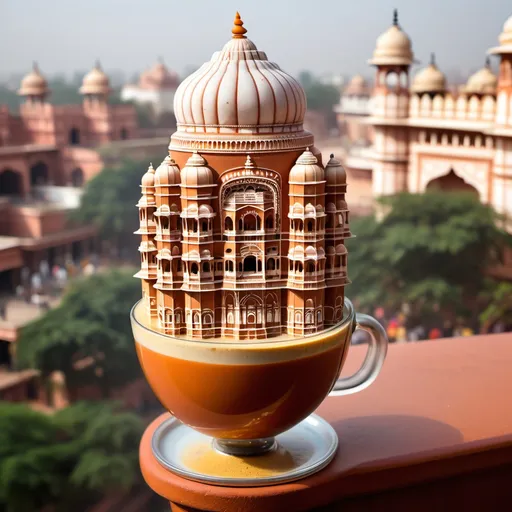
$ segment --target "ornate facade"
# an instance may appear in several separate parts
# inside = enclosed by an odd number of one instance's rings
[[[497,77],[492,71],[489,61],[476,73],[469,78],[466,85],[456,92],[450,91],[444,75],[433,58],[428,66],[418,72],[410,86],[409,75],[414,60],[411,41],[402,29],[395,14],[393,25],[378,38],[371,64],[376,69],[375,82],[369,103],[369,116],[363,122],[373,129],[369,136],[371,147],[358,152],[351,149],[345,161],[348,168],[355,170],[371,169],[374,196],[393,194],[401,191],[422,192],[429,188],[472,190],[483,202],[491,205],[510,220],[512,216],[512,16],[507,20],[499,37],[500,45],[487,52],[499,58],[499,72]],[[339,106],[338,119],[342,125],[352,122],[351,114]],[[364,102],[366,94],[360,94],[360,100]]]
[[[139,203],[141,271],[136,275],[142,280],[143,296],[148,312],[160,330],[171,335],[198,338],[259,339],[284,335],[301,336],[318,332],[341,321],[347,273],[347,252],[343,241],[350,236],[345,170],[334,156],[324,165],[312,135],[302,127],[307,104],[304,91],[297,81],[274,64],[245,36],[246,30],[237,13],[231,40],[196,72],[184,80],[176,92],[174,106],[178,130],[170,137],[169,154],[155,171],[151,166],[142,179],[142,196]]]

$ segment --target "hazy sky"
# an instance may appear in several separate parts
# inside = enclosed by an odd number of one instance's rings
[[[130,73],[143,69],[161,56],[169,66],[181,73],[189,66],[199,66],[228,40],[235,11],[240,11],[250,38],[274,61],[294,75],[304,68],[317,73],[372,74],[366,62],[371,55],[376,37],[391,24],[393,7],[399,8],[400,24],[412,39],[415,55],[423,63],[427,62],[431,51],[436,52],[438,65],[445,71],[459,69],[463,74],[482,66],[487,48],[495,46],[504,22],[512,13],[512,0],[275,0],[0,0],[0,73],[26,71],[35,59],[47,74],[89,69],[98,57],[107,71],[117,69]]]

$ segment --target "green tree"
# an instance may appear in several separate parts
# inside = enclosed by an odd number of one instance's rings
[[[0,508],[8,512],[31,512],[50,505],[57,511],[68,511],[97,501],[105,492],[129,489],[140,481],[138,466],[138,445],[144,426],[140,418],[131,413],[121,411],[116,403],[77,403],[51,416],[32,410],[24,404],[0,403]]]
[[[50,310],[42,317],[24,327],[20,332],[17,348],[17,366],[39,369],[45,378],[55,371],[64,372],[67,387],[72,398],[79,388],[85,385],[97,385],[106,399],[112,391],[142,376],[135,351],[128,315],[131,307],[140,297],[140,284],[132,277],[133,272],[116,270],[85,278],[75,283],[57,308]]]
[[[384,198],[379,202],[386,213],[381,220],[371,217],[354,219],[351,230],[358,236],[354,241],[348,241],[350,277],[353,283],[347,291],[364,308],[383,304],[396,309],[404,302],[410,302],[419,310],[430,311],[436,303],[441,308],[459,309],[458,313],[470,313],[477,305],[475,298],[483,288],[487,268],[499,260],[503,244],[511,239],[497,227],[498,216],[490,207],[482,204],[470,194],[429,192],[421,195],[405,194]]]
[[[140,185],[142,175],[146,172],[149,161],[124,161],[119,167],[107,167],[87,183],[81,199],[80,207],[72,212],[71,219],[76,222],[83,224],[94,224],[98,229],[100,238],[119,254],[123,249],[134,258],[137,256],[138,237],[133,234],[138,228],[139,223],[136,205],[141,196]],[[154,158],[153,164],[158,165],[165,155]]]
[[[495,323],[500,320],[507,326],[512,326],[512,283],[508,282],[497,283],[491,279],[481,295],[481,299],[485,302],[486,306],[480,315],[480,320],[483,326],[483,330],[487,332],[489,328]]]

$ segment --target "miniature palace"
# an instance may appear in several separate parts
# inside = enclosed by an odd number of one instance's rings
[[[302,129],[307,101],[301,85],[274,63],[248,39],[242,20],[237,12],[230,41],[205,64],[181,83],[173,99],[178,128],[170,139],[169,154],[156,169],[151,164],[141,180],[142,197],[139,202],[141,270],[135,276],[141,279],[145,308],[154,329],[173,336],[198,339],[223,338],[230,340],[264,339],[285,335],[298,337],[319,332],[340,322],[343,316],[344,286],[348,283],[346,239],[350,237],[349,214],[346,201],[346,174],[340,162],[332,155],[325,165],[311,133]]]

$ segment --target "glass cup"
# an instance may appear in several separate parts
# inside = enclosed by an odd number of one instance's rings
[[[359,392],[369,386],[376,378],[383,364],[387,350],[387,338],[383,327],[371,316],[356,313],[350,301],[345,299],[344,315],[340,323],[320,333],[300,338],[283,336],[278,338],[253,341],[227,341],[178,338],[163,334],[150,328],[142,302],[136,303],[131,312],[131,321],[138,357],[147,380],[163,406],[181,422],[193,429],[214,438],[214,446],[222,452],[233,455],[255,455],[265,453],[275,447],[275,436],[290,429],[309,416],[329,394],[337,396]],[[364,362],[358,371],[350,377],[338,378],[349,350],[352,333],[356,329],[362,329],[370,333],[370,343]]]

